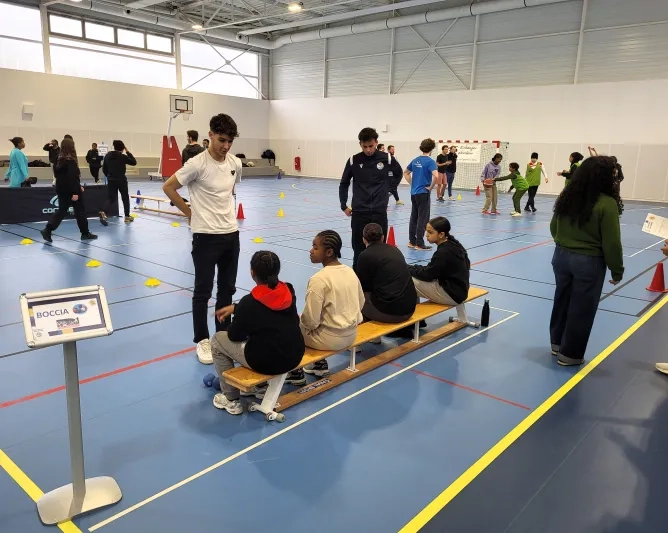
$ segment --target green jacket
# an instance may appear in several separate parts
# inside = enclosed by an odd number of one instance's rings
[[[568,186],[573,175],[582,162],[577,162],[579,163],[573,163],[571,166],[569,171],[562,172],[562,177],[566,178],[565,179],[565,186]]]
[[[511,180],[513,186],[516,190],[521,191],[527,190],[529,186],[525,178],[521,176],[518,170],[506,176],[494,178],[495,183],[499,181]]]
[[[618,281],[622,279],[624,271],[622,246],[618,207],[615,199],[602,193],[593,208],[592,214],[588,222],[581,227],[568,217],[554,215],[550,225],[550,230],[556,244],[575,253],[592,256],[603,257],[608,268],[611,272],[613,280]]]
[[[541,162],[537,162],[536,166],[532,167],[530,163],[527,166],[526,172],[525,174],[527,182],[529,186],[540,186],[541,182],[542,164]]]

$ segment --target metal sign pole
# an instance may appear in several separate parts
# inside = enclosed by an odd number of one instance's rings
[[[70,444],[70,454],[73,492],[72,515],[80,514],[86,492],[83,447],[83,440],[81,416],[79,382],[77,352],[76,342],[65,342],[63,346],[66,394]]]

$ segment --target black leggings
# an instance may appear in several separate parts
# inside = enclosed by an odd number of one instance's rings
[[[128,190],[128,184],[127,179],[118,180],[114,179],[108,179],[108,196],[102,209],[103,213],[107,213],[110,208],[118,199],[118,193],[120,193],[124,209],[125,218],[130,216],[130,202]]]
[[[535,210],[535,204],[534,200],[538,189],[538,186],[530,186],[528,189],[528,198],[527,203],[525,207],[525,210]]]
[[[45,227],[50,231],[54,231],[58,228],[62,221],[68,214],[70,207],[73,209],[76,219],[78,227],[82,235],[89,234],[89,229],[83,197],[83,192],[79,192],[77,201],[73,201],[71,192],[65,193],[58,193],[58,210],[51,218]]]

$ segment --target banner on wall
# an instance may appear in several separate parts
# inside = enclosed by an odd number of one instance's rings
[[[482,145],[480,144],[457,144],[457,164],[466,163],[481,163]]]

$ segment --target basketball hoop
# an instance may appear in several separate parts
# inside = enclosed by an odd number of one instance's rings
[[[184,121],[189,121],[191,115],[192,114],[186,111],[181,111],[180,114],[182,117]]]

